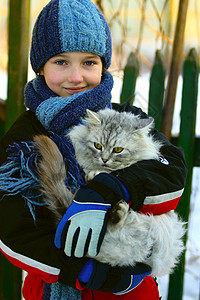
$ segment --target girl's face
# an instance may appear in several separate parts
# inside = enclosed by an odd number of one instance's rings
[[[102,69],[103,65],[101,59],[98,55],[92,53],[82,52],[70,52],[57,55],[49,59],[45,64],[39,74],[44,75],[46,83],[51,90],[57,95],[63,97],[67,97],[89,89],[91,89],[99,85],[101,81]]]

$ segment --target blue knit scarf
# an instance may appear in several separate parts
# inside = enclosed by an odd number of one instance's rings
[[[100,85],[92,89],[67,97],[59,97],[50,90],[46,84],[43,76],[39,76],[27,84],[25,88],[25,103],[28,109],[34,112],[39,120],[50,134],[51,138],[56,142],[62,154],[68,170],[67,177],[65,182],[67,187],[74,193],[84,183],[82,170],[76,161],[75,156],[74,149],[70,141],[66,136],[67,131],[73,126],[79,124],[87,109],[97,111],[106,107],[111,107],[111,92],[113,85],[113,79],[110,73],[104,73]],[[28,205],[34,218],[34,205],[45,205],[40,193],[38,192],[39,182],[37,175],[34,171],[37,167],[37,152],[33,143],[28,140],[19,144],[16,143],[8,149],[9,154],[9,160],[0,169],[0,188],[11,195],[22,194]],[[15,179],[17,171],[19,175]]]
[[[66,136],[68,129],[75,125],[79,124],[87,109],[94,111],[97,111],[106,107],[111,107],[111,92],[113,85],[113,79],[110,73],[104,73],[100,84],[96,88],[73,95],[70,97],[58,97],[50,90],[46,84],[43,76],[39,76],[35,79],[27,84],[25,91],[25,103],[27,107],[34,112],[39,120],[47,130],[51,132],[51,136],[58,146],[64,158],[66,166],[67,164],[68,175],[65,182],[68,188],[73,192],[85,182],[82,177],[83,173],[80,167],[76,161],[73,147],[70,141]]]
[[[95,111],[111,106],[111,92],[113,85],[113,79],[110,73],[104,73],[100,85],[91,90],[85,91],[67,98],[59,97],[52,92],[46,84],[43,76],[39,76],[28,83],[25,88],[25,101],[26,107],[35,113],[38,119],[50,134],[52,139],[56,142],[62,154],[68,169],[68,174],[65,182],[68,188],[74,191],[83,184],[82,170],[76,161],[73,147],[69,139],[65,137],[67,130],[72,126],[79,124],[87,109]],[[19,144],[16,143],[10,147],[9,151],[10,155],[8,161],[0,167],[0,188],[11,195],[22,194],[28,205],[34,218],[34,205],[45,205],[40,194],[38,192],[39,182],[37,175],[34,171],[37,167],[37,152],[32,141],[26,141]],[[62,284],[55,283],[45,285],[43,300],[81,300],[81,292],[77,290]],[[15,178],[16,172],[21,175]]]
[[[81,118],[85,113],[87,108],[93,111],[97,111],[106,107],[111,107],[111,92],[113,85],[113,80],[112,75],[108,73],[103,73],[101,84],[93,89],[89,90],[79,93],[66,98],[57,96],[50,90],[46,84],[43,76],[39,76],[35,79],[27,84],[25,88],[25,103],[28,108],[35,113],[39,120],[48,131],[51,131],[61,136],[65,134],[66,130],[72,126],[79,124]]]

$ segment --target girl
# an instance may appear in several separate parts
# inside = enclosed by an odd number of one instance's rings
[[[145,264],[138,264],[133,268],[113,268],[108,265],[99,263],[84,256],[86,249],[93,257],[98,253],[106,228],[106,211],[121,198],[127,201],[134,210],[149,213],[160,214],[176,208],[179,199],[183,191],[186,174],[186,168],[182,151],[168,142],[163,135],[155,131],[155,137],[163,142],[162,155],[166,158],[159,161],[143,161],[114,174],[100,174],[93,179],[89,186],[84,186],[81,170],[75,159],[73,149],[70,143],[65,137],[66,130],[79,123],[87,108],[94,111],[109,107],[121,111],[133,112],[143,118],[148,118],[140,109],[127,104],[122,105],[111,103],[111,92],[113,85],[112,76],[106,70],[110,67],[112,50],[109,27],[103,16],[90,0],[51,0],[41,12],[35,24],[33,32],[30,57],[33,70],[38,75],[25,86],[25,103],[28,110],[17,120],[0,142],[0,161],[2,165],[0,175],[1,194],[0,199],[0,250],[12,263],[28,272],[24,285],[23,292],[25,300],[56,299],[84,300],[97,299],[159,299],[158,288],[150,275],[151,269]],[[70,225],[64,215],[57,229],[54,225],[53,217],[41,200],[41,195],[32,187],[27,174],[33,173],[35,161],[30,144],[36,134],[46,134],[55,140],[65,160],[68,170],[67,187],[76,192],[76,201],[71,205],[72,217]],[[91,233],[91,237],[81,235],[81,243],[77,241],[77,237],[69,228],[72,224]],[[159,195],[160,205],[154,205],[153,198]],[[65,247],[71,250],[71,257],[65,255]],[[93,212],[92,205],[96,205],[99,214]]]

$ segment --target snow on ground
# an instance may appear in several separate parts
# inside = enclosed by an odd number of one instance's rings
[[[184,282],[184,293],[183,300],[200,300],[200,236],[199,232],[200,224],[200,220],[199,216],[200,210],[200,168],[194,168],[193,175],[193,180],[191,200],[191,209],[189,222],[188,235],[187,249],[186,256],[185,277]],[[149,80],[149,74],[146,74],[138,78],[136,86],[136,92],[134,105],[138,106],[142,108],[142,110],[147,111],[148,104]],[[179,116],[180,114],[181,99],[182,83],[182,78],[180,77],[178,84],[174,118],[173,127],[172,131],[173,135],[177,135],[179,130],[180,120]],[[119,102],[122,83],[121,77],[114,77],[114,88],[112,93],[114,102]],[[160,293],[162,296],[162,300],[167,300],[168,276],[163,276],[162,278],[158,278],[159,284]],[[0,98],[6,99],[6,94],[7,78],[6,73],[0,73]],[[198,97],[197,118],[197,123],[196,134],[200,137],[200,92]],[[32,75],[32,73],[29,77],[29,81]],[[200,88],[200,79],[199,81],[199,90]]]

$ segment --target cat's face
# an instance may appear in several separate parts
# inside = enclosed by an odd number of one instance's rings
[[[133,163],[132,158],[132,153],[137,150],[134,149],[132,141],[133,141],[133,136],[130,141],[130,135],[117,129],[120,128],[111,128],[111,126],[102,126],[104,127],[99,127],[97,131],[91,131],[88,135],[87,139],[86,144],[88,151],[88,155],[90,151],[90,154],[92,163],[97,169],[110,171],[126,167]]]
[[[106,171],[111,171],[127,167],[140,160],[141,147],[144,147],[142,136],[147,134],[149,130],[144,131],[143,129],[147,127],[153,121],[148,119],[142,120],[130,113],[119,113],[113,110],[108,109],[95,113],[87,110],[87,116],[85,119],[85,124],[74,127],[69,134],[75,149],[77,160],[82,167]]]

